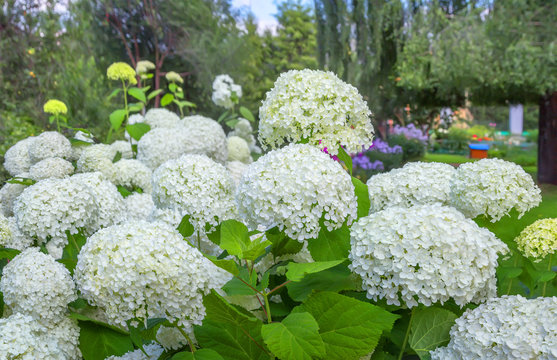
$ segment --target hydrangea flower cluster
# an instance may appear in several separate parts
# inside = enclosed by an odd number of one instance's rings
[[[153,342],[153,343],[145,345],[143,347],[144,352],[140,349],[133,350],[121,356],[110,356],[104,360],[156,360],[160,357],[164,350],[161,346]]]
[[[236,188],[239,184],[240,180],[242,176],[247,169],[248,165],[240,161],[231,161],[226,164],[226,168],[227,168]]]
[[[451,182],[456,172],[455,168],[450,165],[442,163],[438,163],[412,162],[399,169],[394,169],[389,172],[374,175],[367,182],[370,200],[371,204],[370,209],[370,213],[376,212],[392,206],[412,207],[410,206],[438,203],[446,205],[450,204],[450,190]]]
[[[119,152],[121,154],[121,158],[124,159],[132,159],[133,157],[133,151],[131,145],[129,141],[118,140],[110,144],[110,146],[115,154]]]
[[[306,144],[292,144],[280,149],[269,152],[250,165],[240,180],[236,194],[240,215],[251,228],[255,229],[260,225],[267,229],[278,225],[291,238],[300,241],[317,237],[320,229],[320,219],[324,218],[324,224],[329,231],[340,227],[346,221],[349,225],[356,218],[357,206],[354,188],[349,175],[339,164],[317,148]]]
[[[215,225],[225,220],[234,218],[236,214],[236,208],[234,198],[234,184],[226,168],[203,155],[185,155],[177,159],[169,160],[159,167],[153,174],[153,200],[158,208],[167,208],[177,210],[183,215],[189,214],[191,217],[190,221],[197,231],[203,232],[206,224]]]
[[[56,324],[43,325],[30,316],[18,313],[16,313],[6,318],[0,318],[0,359],[4,360],[19,359],[25,360],[48,359],[59,359],[76,360],[81,359],[81,353],[79,349],[79,328],[76,321],[66,318]]]
[[[66,314],[68,304],[77,298],[74,283],[69,272],[62,264],[55,261],[53,257],[40,252],[39,248],[33,247],[25,250],[19,254],[4,267],[0,283],[0,290],[4,296],[4,302],[13,312],[26,314],[43,323],[50,323],[59,322]]]
[[[250,152],[249,146],[246,141],[242,138],[237,136],[231,136],[227,138],[228,158],[228,162],[236,161],[240,161],[244,163],[248,164],[252,162],[252,158]]]
[[[232,109],[242,96],[242,89],[240,85],[235,84],[233,79],[229,75],[224,74],[216,76],[216,77],[213,83],[213,88],[212,101],[218,106],[222,107],[226,109]]]
[[[251,152],[257,153],[261,153],[261,148],[257,146],[255,138],[253,134],[253,130],[251,124],[247,119],[243,118],[239,118],[239,120],[232,131],[228,135],[229,137],[233,136],[237,136],[243,138],[247,143],[249,147]]]
[[[94,195],[89,186],[71,178],[64,179],[50,179],[42,180],[26,188],[16,200],[14,206],[14,213],[18,226],[26,236],[35,237],[42,243],[46,242],[49,237],[55,242],[62,247],[67,241],[65,232],[68,231],[72,234],[76,234],[80,228],[94,230],[98,220],[98,205]]]
[[[146,133],[138,142],[138,153],[137,158],[152,170],[154,170],[163,163],[168,160],[175,159],[185,154],[203,154],[222,164],[227,160],[227,149],[226,136],[221,126],[215,121],[209,118],[198,116],[190,116],[181,120],[180,125],[172,128],[156,128]]]
[[[31,166],[29,170],[29,177],[34,180],[37,181],[50,178],[62,178],[70,176],[74,172],[74,168],[72,164],[68,161],[58,157],[52,157],[40,161]]]
[[[43,112],[55,115],[62,114],[66,114],[68,109],[66,105],[61,101],[54,99],[49,99],[43,106]]]
[[[136,319],[142,321],[148,318],[164,317],[191,332],[193,324],[200,324],[205,315],[202,297],[214,288],[219,288],[230,279],[227,273],[214,265],[197,250],[189,245],[175,229],[163,223],[152,223],[137,221],[102,229],[89,238],[79,253],[74,276],[78,287],[84,297],[91,304],[104,309],[111,324],[125,326],[128,320]]]
[[[136,74],[141,75],[148,73],[150,70],[154,70],[156,67],[154,63],[150,61],[146,60],[142,60],[137,62],[135,72],[136,70]]]
[[[134,159],[122,159],[113,164],[112,178],[110,179],[115,185],[119,185],[131,188],[137,187],[142,189],[143,192],[147,193],[151,193],[152,189],[151,179],[152,171],[144,164],[138,160]]]
[[[7,150],[4,156],[4,167],[9,174],[13,176],[17,176],[25,172],[27,172],[33,163],[29,155],[29,149],[31,145],[35,140],[35,137],[29,137],[19,141]]]
[[[508,247],[487,230],[480,227],[455,209],[438,204],[410,207],[392,207],[359,219],[351,228],[351,247],[349,258],[352,262],[350,269],[362,277],[363,289],[367,291],[367,297],[375,300],[385,298],[388,304],[400,305],[401,301],[408,307],[418,306],[418,302],[427,306],[437,302],[443,303],[451,298],[460,306],[473,302],[482,301],[496,295],[496,280],[495,273],[499,253],[507,253]]]
[[[484,215],[490,218],[493,223],[506,215],[514,208],[518,211],[520,217],[528,210],[538,205],[541,201],[540,190],[530,175],[525,172],[522,167],[514,163],[498,159],[483,159],[476,162],[459,165],[451,186],[451,204],[468,217],[473,218],[479,215]]]
[[[526,257],[536,258],[536,263],[548,255],[553,254],[557,251],[557,218],[539,219],[538,220],[524,229],[515,240],[518,246],[518,248]]]
[[[541,297],[534,299],[527,299],[519,295],[491,299],[474,309],[467,310],[461,317],[457,319],[450,332],[451,339],[448,345],[430,352],[432,360],[463,359],[506,359],[510,360],[535,359],[557,359],[557,297]]]
[[[44,132],[35,138],[29,145],[29,156],[32,163],[35,163],[47,158],[57,157],[64,158],[70,158],[72,154],[71,142],[63,135],[54,131],[50,131],[48,132]]]
[[[321,148],[326,147],[332,155],[336,155],[340,144],[350,153],[356,153],[362,150],[362,146],[371,147],[374,130],[370,120],[371,111],[356,88],[342,81],[334,73],[307,69],[302,71],[294,70],[281,74],[270,91],[266,94],[266,98],[260,107],[259,140],[263,145],[275,148],[286,142],[298,142],[306,138],[309,143],[316,146],[321,143]]]
[[[153,200],[150,194],[142,193],[133,193],[124,199],[127,211],[126,213],[128,219],[139,220],[148,220],[151,214],[155,210],[155,205]]]
[[[8,217],[13,216],[13,207],[16,199],[23,191],[26,187],[25,185],[14,183],[5,183],[3,187],[0,190],[0,209],[3,214]],[[30,177],[28,173],[23,173],[18,175],[21,177],[26,178]]]
[[[144,122],[148,124],[152,129],[160,127],[172,128],[173,127],[179,126],[180,120],[178,115],[166,109],[162,108],[154,108],[147,111],[144,117]]]
[[[6,218],[0,212],[0,248],[4,247],[7,248],[16,249],[22,251],[32,245],[33,239],[22,234],[17,225],[15,218],[13,217]]]
[[[83,173],[90,172],[100,172],[109,178],[112,178],[113,174],[113,165],[112,161],[116,155],[115,149],[109,145],[103,144],[96,144],[87,146],[82,150],[81,155],[77,163],[77,167],[78,171]]]
[[[107,69],[107,75],[108,79],[113,80],[119,80],[124,82],[128,82],[129,84],[133,85],[137,84],[136,76],[136,72],[131,66],[126,63],[122,62],[117,62],[110,65]]]

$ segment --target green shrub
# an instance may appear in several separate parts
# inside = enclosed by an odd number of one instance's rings
[[[393,135],[388,138],[388,144],[392,147],[396,145],[401,146],[403,150],[402,159],[403,162],[414,161],[420,160],[425,154],[426,149],[426,145],[421,141],[417,139],[408,139],[403,135]]]

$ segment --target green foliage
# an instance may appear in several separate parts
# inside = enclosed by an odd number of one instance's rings
[[[348,227],[344,225],[338,229],[329,232],[326,228],[322,227],[317,238],[315,239],[308,239],[308,248],[314,260],[319,261],[329,261],[343,259],[347,259],[350,247],[350,232]]]
[[[187,352],[182,352],[175,354],[172,358],[172,360],[224,360],[224,358],[215,351],[210,349],[199,349],[195,353]]]
[[[315,319],[308,312],[297,312],[289,315],[279,323],[264,324],[261,330],[263,338],[272,353],[282,360],[309,360],[317,358],[322,358],[326,355],[325,346],[321,337],[318,331],[319,327]]]
[[[298,263],[292,262],[287,265],[287,269],[286,276],[288,280],[292,281],[297,282],[303,279],[306,275],[320,272],[326,270],[342,263],[346,260],[342,259],[340,260],[324,261],[320,262],[302,263]]]
[[[410,346],[418,355],[422,359],[430,359],[429,352],[440,346],[444,346],[449,342],[450,338],[449,332],[457,317],[457,315],[446,309],[434,307],[420,309],[414,311],[408,342]]]
[[[417,161],[421,159],[425,155],[426,147],[424,143],[417,139],[408,139],[403,135],[391,135],[388,139],[389,146],[393,147],[397,145],[401,146],[403,150],[403,162]]]

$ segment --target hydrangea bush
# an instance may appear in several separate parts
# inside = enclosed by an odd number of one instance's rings
[[[515,210],[522,214],[540,203],[540,193],[532,178],[519,167],[501,160],[484,160],[455,169],[448,165],[416,162],[369,179],[366,185],[352,175],[352,164],[362,166],[348,155],[370,147],[373,136],[368,106],[356,89],[330,73],[310,70],[294,71],[281,75],[261,106],[258,138],[272,150],[259,157],[252,126],[253,115],[239,107],[242,118],[235,114],[242,88],[226,76],[217,77],[213,99],[229,113],[217,121],[200,115],[183,116],[179,74],[166,72],[171,93],[161,104],[178,104],[181,117],[167,109],[140,110],[161,91],[146,94],[153,64],[142,60],[135,69],[122,63],[112,65],[106,75],[122,85],[112,96],[121,95],[125,105],[111,114],[111,134],[104,144],[83,129],[43,133],[18,142],[6,152],[4,167],[14,177],[0,188],[0,359],[208,359],[278,359],[282,360],[321,359],[555,359],[557,355],[557,290],[553,255],[556,249],[555,219],[543,219],[526,228],[514,241],[501,240],[473,220],[479,216],[495,221]],[[424,141],[413,127],[400,133]],[[377,151],[401,151],[376,141]],[[61,108],[49,104],[47,111],[61,113]]]

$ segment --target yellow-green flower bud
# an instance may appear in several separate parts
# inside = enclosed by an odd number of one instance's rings
[[[54,114],[52,115],[66,114],[67,112],[67,106],[61,101],[54,99],[50,99],[44,104],[43,109],[45,113]]]
[[[136,72],[131,66],[126,63],[122,62],[117,62],[110,65],[107,70],[107,77],[112,80],[118,80],[127,81],[133,85],[137,84],[136,76]]]
[[[177,73],[173,71],[169,71],[171,72],[166,73],[165,77],[169,82],[182,83],[183,83],[183,80],[181,76]]]
[[[515,240],[519,249],[526,257],[537,258],[534,262],[538,262],[547,255],[555,253],[557,249],[557,218],[550,218],[546,219],[542,219],[535,222],[524,229]]]
[[[141,60],[143,61],[139,61],[136,66],[136,72],[139,76],[140,75],[147,73],[151,70],[154,70],[155,68],[155,64],[150,61],[146,60]]]

